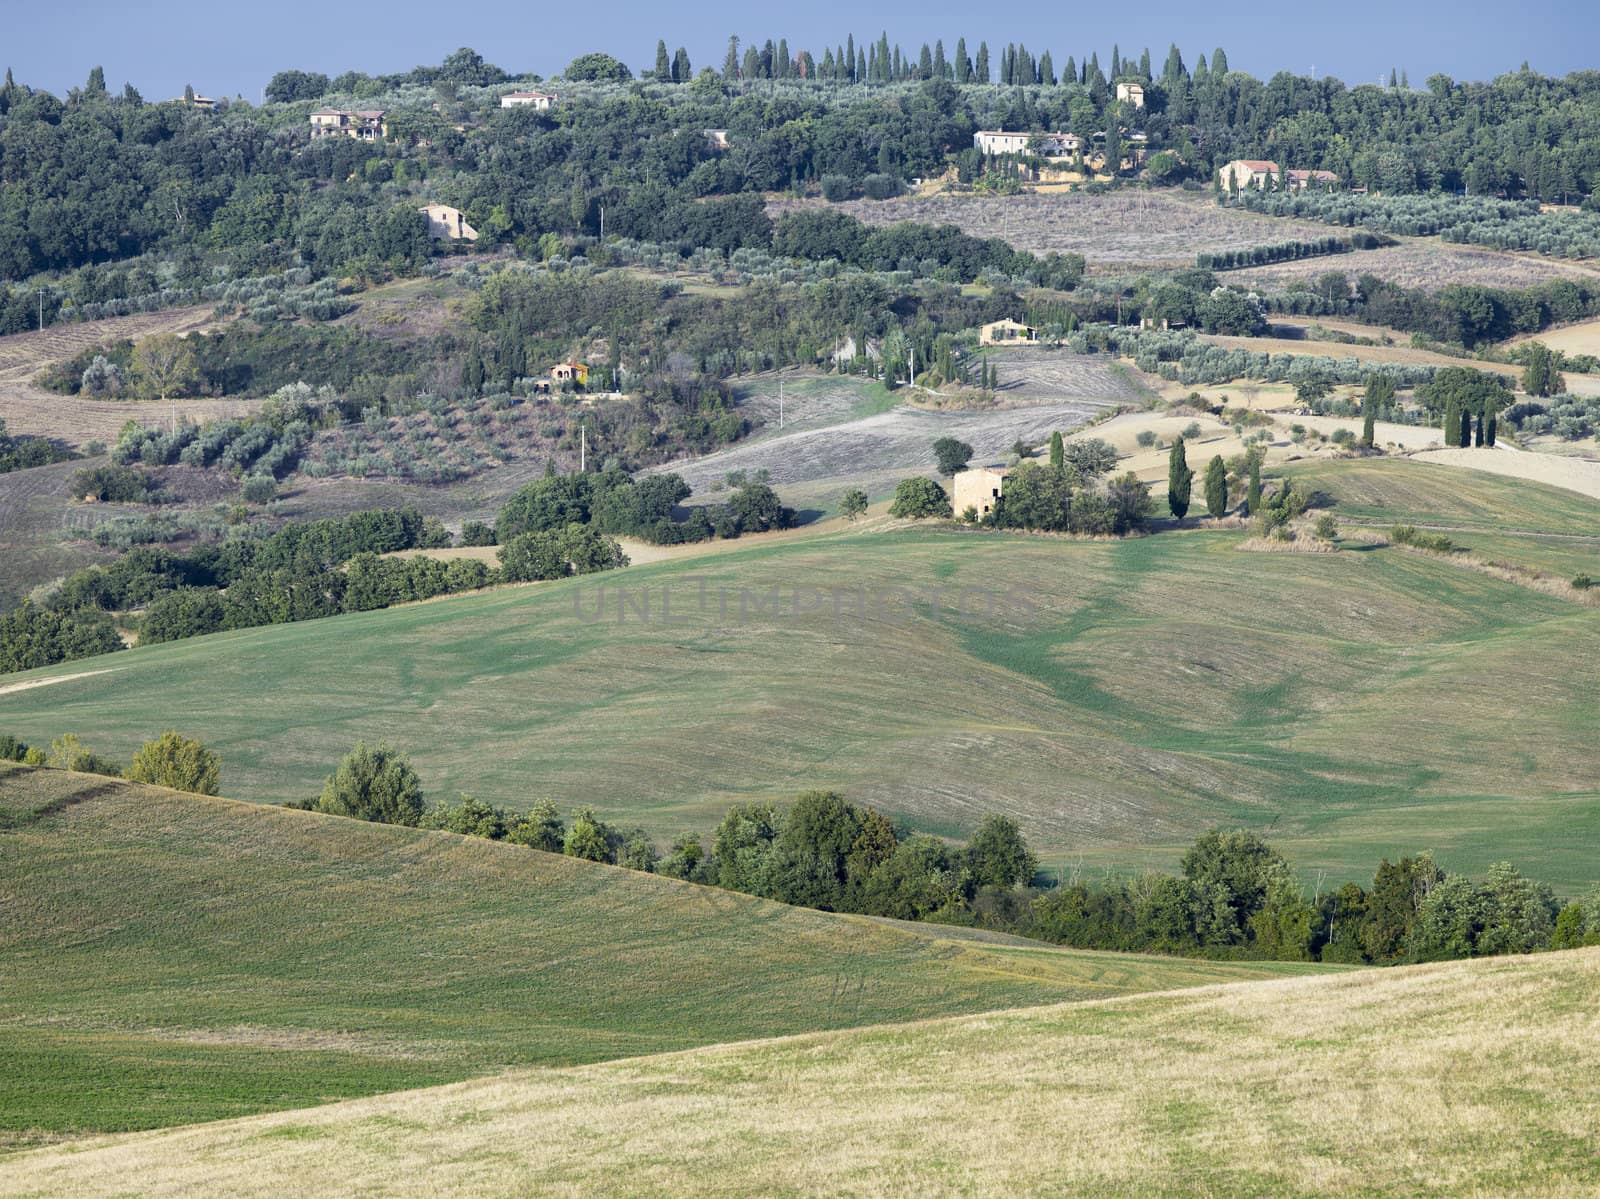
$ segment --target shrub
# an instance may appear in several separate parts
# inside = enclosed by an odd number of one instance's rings
[[[840,202],[848,199],[853,189],[851,181],[846,175],[830,174],[822,177],[821,182],[821,190],[824,198],[830,202]]]
[[[901,180],[893,175],[883,174],[870,174],[865,177],[862,184],[864,194],[869,198],[875,200],[885,200],[901,194],[902,189]]]
[[[259,505],[268,503],[277,497],[277,482],[270,474],[252,474],[245,478],[241,487],[241,496],[246,503]]]
[[[889,510],[890,516],[903,519],[948,518],[952,516],[951,499],[936,480],[918,476],[901,479],[897,484],[894,499]]]
[[[357,744],[328,778],[316,805],[318,811],[381,823],[416,826],[424,813],[423,793],[417,774],[404,757],[384,745],[370,746],[363,742]]]
[[[494,530],[484,522],[475,520],[469,520],[463,523],[459,539],[459,545],[476,547],[496,545]]]
[[[1411,525],[1395,525],[1390,532],[1390,538],[1393,543],[1439,553],[1451,553],[1456,548],[1450,538],[1441,534],[1432,534],[1424,532]]]
[[[150,475],[132,466],[105,465],[83,469],[75,473],[71,485],[72,496],[79,498],[90,498],[103,502],[134,503],[160,503],[165,495]]]
[[[23,762],[29,753],[29,747],[11,734],[0,735],[0,760],[16,762]]]
[[[1139,446],[1143,448],[1150,448],[1154,447],[1157,441],[1157,436],[1155,432],[1151,430],[1141,430],[1136,437],[1136,441]]]
[[[1317,539],[1326,542],[1333,542],[1338,536],[1337,523],[1332,515],[1328,513],[1323,513],[1316,522],[1314,533]]]
[[[1589,574],[1580,574],[1571,579],[1571,588],[1578,590],[1588,590],[1596,585],[1595,581]]]
[[[186,738],[173,731],[167,731],[157,740],[145,743],[135,755],[128,776],[131,780],[204,795],[218,794],[220,763],[218,756],[197,739]]]

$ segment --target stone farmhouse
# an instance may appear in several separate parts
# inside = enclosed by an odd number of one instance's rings
[[[1023,154],[1036,152],[1046,157],[1067,157],[1083,149],[1083,139],[1071,133],[1004,131],[980,131],[974,134],[974,145],[983,155]]]
[[[979,467],[958,472],[953,479],[953,497],[952,506],[955,516],[960,517],[970,508],[976,510],[979,519],[993,512],[1002,495],[1008,469],[1001,467]]]
[[[1007,319],[1003,319],[979,327],[979,345],[984,346],[998,346],[1025,343],[1037,340],[1037,330],[1024,324]]]
[[[1269,178],[1275,179],[1280,172],[1279,164],[1270,160],[1234,160],[1224,165],[1218,173],[1222,189],[1227,190],[1253,188],[1260,190],[1267,188]]]
[[[1116,86],[1116,98],[1118,102],[1129,103],[1134,107],[1142,109],[1145,105],[1145,93],[1142,84],[1135,82],[1119,82]]]
[[[431,239],[442,241],[476,241],[480,235],[465,219],[464,215],[459,209],[441,204],[433,203],[418,209],[427,218],[428,232]]]

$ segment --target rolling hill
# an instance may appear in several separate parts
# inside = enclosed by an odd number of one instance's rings
[[[1600,713],[1586,665],[1600,657],[1600,611],[1428,555],[1366,545],[1335,554],[1241,553],[1239,532],[1194,530],[1110,543],[936,529],[846,530],[593,577],[161,645],[15,676],[0,695],[0,728],[39,744],[70,730],[94,750],[123,758],[166,726],[203,738],[223,755],[223,790],[244,799],[278,801],[308,795],[357,739],[385,739],[410,753],[434,799],[464,791],[515,809],[543,796],[661,834],[710,829],[729,804],[831,786],[934,832],[964,836],[988,809],[1015,813],[1051,865],[1169,866],[1194,834],[1218,822],[1261,828],[1310,875],[1365,879],[1379,858],[1432,846],[1453,869],[1476,869],[1506,856],[1565,890],[1590,886],[1600,835],[1600,798],[1589,762]],[[1525,498],[1506,522],[1570,535],[1600,508],[1579,496],[1464,472],[1393,463],[1389,492],[1449,487],[1460,510],[1480,491],[1487,507],[1509,490]],[[1421,517],[1415,497],[1383,508],[1383,521]]]
[[[189,1129],[23,1154],[0,1163],[0,1195],[173,1196],[201,1191],[260,1196],[359,1189],[361,1195],[766,1194],[1187,1196],[1592,1195],[1600,1186],[1600,1135],[1592,1116],[1600,1102],[1600,949],[1238,985],[779,1039],[568,1069],[543,1070]]]
[[[470,1077],[519,1064],[579,1063],[709,1043],[1312,970],[1309,966],[1213,963],[1066,951],[1013,939],[977,940],[802,909],[507,845],[187,795],[86,775],[0,765],[0,1061],[0,1148],[96,1130],[136,1129],[224,1117]]]

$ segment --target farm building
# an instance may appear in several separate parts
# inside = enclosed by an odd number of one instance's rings
[[[979,131],[974,134],[974,146],[984,155],[1037,153],[1047,157],[1067,157],[1083,147],[1082,138],[1070,133],[998,131]]]
[[[1286,181],[1289,190],[1295,192],[1310,190],[1322,191],[1337,188],[1341,182],[1339,176],[1333,172],[1324,170],[1299,170],[1291,169],[1286,172]]]
[[[311,137],[317,139],[341,135],[361,140],[374,141],[388,136],[384,110],[362,110],[354,111],[325,109],[310,113]]]
[[[979,332],[979,343],[986,346],[1014,344],[1024,342],[1031,342],[1037,340],[1037,329],[1008,319],[1004,319],[981,326]]]
[[[990,514],[996,507],[1003,493],[1004,481],[1008,473],[1007,467],[979,467],[958,472],[953,479],[953,511],[959,517],[969,508],[975,509],[980,518]]]
[[[553,367],[550,372],[550,377],[556,384],[570,383],[580,386],[586,385],[588,377],[589,367],[585,364],[569,360]]]
[[[1145,94],[1142,84],[1135,82],[1119,82],[1116,86],[1116,97],[1117,101],[1131,104],[1134,108],[1143,108],[1145,104]]]
[[[1222,188],[1243,190],[1248,188],[1265,189],[1269,179],[1279,176],[1280,170],[1278,163],[1268,160],[1234,160],[1224,165],[1218,173]]]
[[[426,216],[429,236],[434,240],[477,241],[479,234],[465,219],[464,215],[459,209],[435,203],[421,207],[418,211]]]
[[[500,105],[503,110],[520,107],[530,107],[538,111],[545,111],[551,108],[557,99],[557,95],[538,91],[514,91],[501,96]]]

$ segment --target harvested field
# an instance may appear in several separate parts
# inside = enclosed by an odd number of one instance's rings
[[[0,1049],[8,1084],[0,1090],[0,1145],[90,1132],[181,1124],[457,1079],[520,1064],[570,1064],[740,1039],[1246,979],[1322,972],[1312,963],[1228,963],[1060,950],[1035,943],[997,944],[949,939],[938,926],[886,926],[479,839],[273,810],[63,771],[31,770],[0,763],[0,896],[7,985],[0,989]]]
[[[1593,1195],[1600,1178],[1593,1113],[1600,1099],[1600,1023],[1592,997],[1600,983],[1600,948],[1238,985],[725,1046],[559,1071],[537,1071],[221,1124],[42,1150],[13,1158],[0,1194],[83,1199],[223,1193],[243,1199],[330,1192],[453,1199],[539,1194],[856,1195],[1015,1199],[1020,1196],[1256,1197],[1489,1196],[1570,1199]]]
[[[1076,192],[1008,197],[942,194],[883,201],[858,200],[835,205],[871,225],[911,220],[931,224],[954,224],[973,236],[1002,237],[1016,247],[1036,253],[1072,252],[1084,255],[1091,269],[1192,265],[1198,253],[1328,236],[1328,226],[1261,216],[1236,209],[1220,209],[1207,197],[1165,192],[1128,192],[1097,196]],[[789,208],[823,202],[777,201],[768,206],[774,218]]]
[[[91,528],[102,512],[113,516],[118,507],[72,504],[69,485],[72,477],[86,463],[69,461],[0,475],[0,560],[5,564],[0,573],[0,611],[10,609],[36,587],[87,565],[108,561],[113,555],[85,544],[62,541],[67,532]]]
[[[1581,459],[1529,452],[1519,452],[1505,446],[1497,446],[1493,452],[1474,449],[1442,449],[1417,455],[1418,459],[1546,484],[1600,499],[1600,463]]]
[[[1600,356],[1600,320],[1594,320],[1544,331],[1515,341],[1538,341],[1553,349],[1560,350],[1569,355],[1586,354]]]
[[[76,448],[94,439],[111,443],[124,423],[131,419],[150,426],[171,419],[175,409],[179,419],[203,420],[247,414],[260,401],[203,399],[177,400],[175,404],[133,401],[102,401],[54,394],[32,385],[31,378],[46,366],[72,357],[88,348],[124,338],[135,339],[157,333],[187,333],[219,324],[210,308],[198,307],[52,327],[42,331],[0,337],[0,414],[10,433],[44,436]]]
[[[1294,282],[1308,282],[1332,270],[1350,277],[1370,274],[1391,283],[1432,292],[1453,284],[1468,284],[1512,288],[1524,288],[1563,279],[1600,280],[1600,271],[1589,265],[1543,257],[1449,244],[1433,239],[1410,239],[1396,246],[1222,272],[1220,277],[1230,283],[1248,284],[1265,292],[1283,292]]]
[[[1037,445],[1058,429],[1065,431],[1082,424],[1098,410],[1141,401],[1149,395],[1129,369],[1060,351],[1029,349],[998,353],[992,358],[1001,373],[1000,406],[984,410],[932,411],[906,406],[841,423],[823,423],[761,438],[691,461],[671,463],[657,469],[682,474],[701,502],[718,498],[713,488],[731,471],[766,471],[787,502],[802,508],[830,504],[846,487],[861,487],[871,495],[882,495],[907,473],[933,473],[931,442],[942,436],[954,436],[975,446],[974,462],[1003,460],[1018,439]],[[745,402],[772,406],[772,396],[753,396]],[[840,414],[837,398],[830,411]],[[767,387],[776,396],[775,379]]]

